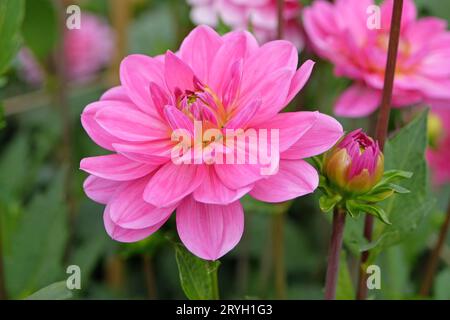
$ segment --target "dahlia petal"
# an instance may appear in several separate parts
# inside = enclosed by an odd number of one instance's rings
[[[247,125],[252,119],[259,109],[262,103],[260,99],[251,102],[246,106],[241,109],[226,125],[226,128],[235,129],[245,129]]]
[[[317,172],[310,164],[303,160],[281,160],[278,173],[265,179],[263,179],[255,183],[254,187],[250,192],[251,196],[258,200],[267,202],[276,203],[290,200],[303,195],[311,193],[317,188],[319,180]]]
[[[196,201],[209,204],[214,204],[225,205],[229,204],[238,200],[247,193],[251,190],[252,186],[249,186],[234,190],[229,188],[224,185],[213,168],[209,167],[205,178],[202,184],[193,192],[193,196]]]
[[[103,204],[107,204],[112,198],[114,194],[120,186],[124,184],[121,182],[103,179],[92,175],[89,175],[85,180],[83,186],[84,191],[89,198],[96,202]]]
[[[247,37],[244,32],[235,33],[226,39],[216,54],[210,69],[209,80],[208,84],[218,96],[222,96],[226,85],[232,77],[232,72],[234,63],[245,58],[247,50]]]
[[[185,114],[175,107],[171,106],[165,106],[164,111],[165,117],[167,121],[172,129],[172,130],[183,129],[187,130],[192,136],[194,132],[194,126],[192,120],[188,118]]]
[[[144,177],[135,181],[131,182],[115,196],[113,200],[109,204],[109,215],[112,221],[117,225],[123,228],[130,229],[141,229],[153,226],[167,220],[174,210],[176,206],[165,208],[157,208],[143,200],[143,196],[144,190],[148,182],[148,178]]]
[[[238,200],[228,205],[221,205],[205,204],[197,202],[191,197],[187,197],[180,205],[177,209],[176,218],[177,229],[181,240],[187,249],[199,257],[206,260],[217,260],[235,247],[242,237],[244,225],[244,216],[242,207]]]
[[[219,178],[223,183],[224,185],[233,190],[234,190],[246,187],[263,178],[260,171],[261,167],[255,164],[217,164],[214,166],[217,174]]]
[[[103,129],[112,135],[122,140],[139,142],[163,139],[168,137],[169,135],[168,127],[158,119],[142,112],[123,107],[119,105],[107,107],[100,110],[96,113],[95,119]]]
[[[195,71],[199,79],[207,83],[209,79],[208,77],[212,62],[223,41],[219,35],[211,28],[203,25],[195,28],[184,40],[180,48],[180,57],[185,62]]]
[[[124,181],[133,180],[144,176],[154,171],[158,167],[155,165],[135,162],[119,154],[113,154],[109,155],[85,158],[80,161],[80,169],[95,176],[109,180],[120,181]]]
[[[109,211],[110,209],[107,204],[103,215],[105,228],[109,236],[113,239],[117,241],[127,243],[139,241],[149,236],[158,230],[166,221],[164,221],[156,225],[149,227],[141,229],[131,229],[123,228],[114,223],[110,217]]]
[[[195,90],[193,85],[195,76],[194,73],[190,67],[173,53],[171,51],[167,51],[165,55],[165,67],[164,72],[166,83],[168,88],[171,92],[175,92],[177,89],[182,91],[189,90]]]
[[[279,151],[282,152],[288,150],[292,146],[306,133],[315,125],[319,116],[319,112],[284,112],[276,115],[266,122],[257,127],[259,129],[274,130],[279,129]]]
[[[372,89],[361,84],[354,84],[349,88],[341,94],[334,107],[334,111],[338,116],[353,117],[361,117],[366,116],[372,113],[378,106],[381,100],[381,92],[377,90]]]
[[[315,62],[311,60],[307,60],[296,72],[293,78],[290,86],[288,95],[285,102],[285,105],[289,104],[291,101],[304,86],[309,79],[312,73],[312,72]]]
[[[323,153],[332,147],[341,137],[343,133],[342,125],[335,119],[327,115],[321,113],[317,113],[317,118],[313,125],[300,137],[298,141],[293,144],[289,149],[281,153],[281,159],[301,159],[311,157]]]
[[[144,191],[144,200],[153,205],[159,208],[172,206],[194,191],[203,181],[205,176],[205,171],[203,165],[188,165],[184,164],[176,165],[171,162],[169,162],[158,170],[150,180]]]
[[[164,140],[159,140],[141,143],[132,144],[128,143],[124,144],[112,144],[116,152],[128,158],[133,161],[157,165],[165,163],[170,160],[171,150],[174,145],[172,141],[168,139]]]
[[[107,150],[114,151],[112,144],[116,142],[122,142],[124,141],[112,135],[102,128],[98,123],[95,118],[96,113],[106,107],[111,105],[109,101],[98,101],[90,104],[84,109],[81,115],[81,122],[84,129],[92,140],[98,145]]]
[[[144,55],[134,54],[126,57],[122,62],[120,66],[120,78],[122,85],[125,89],[129,97],[144,113],[155,114],[157,113],[154,107],[150,96],[149,85],[152,81],[163,87],[164,83],[164,63],[160,61],[156,58],[152,58]]]
[[[104,93],[100,98],[100,100],[106,100],[123,101],[128,103],[132,103],[132,102],[128,96],[127,92],[123,86],[117,86],[112,88],[111,88]]]

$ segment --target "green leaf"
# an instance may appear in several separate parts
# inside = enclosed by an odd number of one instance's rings
[[[348,265],[346,258],[346,252],[342,249],[340,256],[339,271],[336,292],[336,300],[351,300],[355,299],[355,293],[354,288],[349,270]]]
[[[67,288],[66,281],[61,281],[52,284],[46,287],[39,290],[26,298],[26,300],[64,300],[72,298],[72,292]]]
[[[391,189],[393,188],[385,187],[380,187],[367,194],[362,195],[357,198],[359,200],[365,201],[371,203],[377,203],[382,201],[394,194],[394,190]]]
[[[386,170],[381,181],[378,185],[381,185],[389,183],[398,180],[406,179],[410,179],[413,175],[413,172],[404,171],[400,170]]]
[[[23,25],[23,36],[26,44],[31,50],[37,58],[41,60],[47,57],[56,44],[58,34],[57,16],[55,8],[50,0],[26,0],[25,11],[25,19]]]
[[[22,215],[15,231],[10,235],[9,246],[4,247],[4,254],[6,281],[6,286],[9,296],[13,298],[24,298],[37,289],[61,279],[65,274],[62,262],[67,236],[67,226],[65,206],[63,195],[63,178],[61,173],[51,184],[47,190],[34,196]]]
[[[427,145],[427,110],[417,116],[413,121],[398,132],[393,138],[389,139],[385,146],[385,167],[389,170],[399,170],[415,173],[410,179],[406,179],[402,181],[402,187],[412,191],[407,194],[395,194],[382,203],[384,209],[392,225],[388,226],[384,225],[376,224],[375,229],[375,238],[383,236],[379,249],[393,245],[397,243],[414,231],[422,220],[433,208],[435,200],[430,191],[427,165],[425,159],[425,152]],[[408,177],[408,174],[400,174],[401,177]],[[392,174],[390,178],[399,175]]]
[[[0,75],[6,71],[11,61],[14,57],[21,43],[20,31],[20,27],[22,23],[24,14],[24,0],[2,0],[0,3],[0,69]]]
[[[176,257],[179,273],[180,280],[182,288],[188,299],[193,300],[209,300],[217,298],[217,284],[214,279],[219,267],[220,263],[219,261],[210,262],[199,258],[193,255],[189,252],[180,244],[175,244]]]
[[[371,204],[367,204],[352,200],[348,200],[346,204],[348,210],[356,213],[365,212],[365,213],[373,215],[378,218],[384,223],[389,225],[390,223],[388,218],[385,212],[382,208],[377,205]]]
[[[342,198],[340,195],[336,195],[332,197],[330,196],[324,195],[320,197],[319,202],[320,209],[324,212],[328,212],[332,210],[335,206]]]

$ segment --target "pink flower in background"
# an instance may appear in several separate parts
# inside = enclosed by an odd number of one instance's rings
[[[426,156],[432,172],[433,182],[437,187],[450,182],[450,103],[442,102],[432,102],[432,108],[429,115],[428,129],[431,144],[428,149]]]
[[[385,0],[381,7],[380,29],[370,29],[367,24],[370,16],[367,12],[368,7],[374,4],[374,0],[336,0],[334,4],[323,0],[316,0],[312,6],[303,10],[303,17],[305,30],[317,53],[322,57],[331,61],[335,66],[335,74],[353,79],[355,83],[340,96],[335,106],[335,113],[342,116],[359,117],[370,115],[380,104],[386,63],[392,5],[392,0]],[[393,106],[400,107],[411,105],[434,99],[450,101],[450,33],[446,29],[448,24],[444,20],[432,17],[418,19],[416,9],[412,0],[405,0],[404,4],[398,57],[393,96]]]
[[[114,38],[113,32],[109,25],[101,18],[91,14],[83,13],[81,19],[81,29],[76,29],[66,30],[64,46],[64,51],[66,62],[66,66],[69,80],[73,81],[82,82],[88,80],[98,71],[103,67],[108,64],[112,57],[113,52]],[[44,81],[43,71],[29,49],[25,48],[19,52],[19,60],[22,65],[22,72],[25,80],[34,85],[38,85]]]
[[[123,59],[120,70],[121,85],[106,92],[99,101],[86,106],[81,118],[83,126],[95,143],[112,152],[108,155],[82,159],[80,168],[90,174],[84,185],[85,192],[93,200],[105,204],[104,221],[107,232],[114,239],[124,242],[138,241],[150,235],[161,227],[176,209],[177,232],[187,248],[199,257],[210,260],[218,259],[233,248],[240,240],[244,226],[243,208],[238,200],[247,193],[261,201],[282,202],[314,191],[318,184],[318,175],[315,169],[302,159],[322,153],[334,145],[342,134],[342,127],[335,119],[317,112],[278,113],[290,102],[306,83],[312,71],[313,61],[308,61],[297,70],[298,52],[290,42],[281,40],[270,42],[260,47],[252,35],[243,31],[235,31],[221,37],[209,27],[199,26],[186,37],[176,55],[170,52],[154,58],[142,55],[131,55]],[[277,163],[272,175],[262,175],[260,163],[225,164],[213,163],[188,164],[173,162],[172,153],[179,143],[172,140],[172,133],[180,130],[195,138],[194,120],[204,129],[214,128],[222,132],[228,129],[279,129],[279,151],[270,155]],[[220,145],[227,136],[222,139],[201,140],[202,145]],[[182,154],[191,158],[192,148]],[[228,149],[223,152],[238,152]]]
[[[257,39],[262,43],[276,39],[278,21],[277,20],[277,0],[187,0],[192,7],[191,14],[191,19],[197,24],[206,24],[216,28],[221,21],[235,30],[243,30],[251,28]],[[304,43],[303,38],[304,38],[300,20],[300,15],[301,7],[298,0],[285,0],[284,15],[284,24],[285,39],[294,43],[297,48],[302,48]]]

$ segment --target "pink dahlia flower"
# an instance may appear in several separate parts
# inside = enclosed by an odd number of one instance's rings
[[[250,27],[253,31],[258,40],[262,43],[276,39],[278,21],[277,18],[277,0],[188,0],[188,3],[193,7],[191,11],[191,19],[197,24],[206,24],[215,27],[222,21],[235,30],[244,30]],[[300,20],[300,15],[301,7],[298,0],[285,0],[284,13],[284,22],[285,38],[295,44],[297,48],[302,48],[304,43],[303,38],[304,38]]]
[[[103,67],[108,64],[112,57],[113,52],[114,38],[113,31],[104,19],[91,14],[82,13],[81,20],[81,29],[66,29],[64,45],[64,52],[68,79],[72,81],[81,82],[87,81],[98,71]],[[38,85],[44,81],[44,76],[43,71],[33,55],[29,49],[25,48],[19,52],[19,60],[21,63],[23,76],[25,80],[34,85]]]
[[[426,154],[428,163],[431,167],[433,182],[436,186],[440,186],[450,182],[450,103],[437,102],[432,104],[432,108],[429,117],[428,127],[431,145],[429,147]]]
[[[334,4],[323,0],[316,0],[312,6],[303,10],[304,26],[312,45],[320,56],[331,61],[335,66],[335,74],[353,79],[355,83],[340,96],[335,105],[335,113],[342,116],[359,117],[369,115],[380,105],[387,54],[393,0],[387,0],[382,3],[378,29],[373,27],[376,16],[372,16],[374,0],[336,0]],[[446,31],[447,25],[446,21],[432,17],[418,19],[416,9],[412,0],[404,0],[399,49],[393,96],[393,104],[396,108],[423,102],[431,99],[450,100],[450,32]]]
[[[81,161],[80,168],[90,174],[84,185],[85,192],[92,200],[105,204],[104,221],[107,232],[114,239],[124,242],[138,241],[150,235],[163,225],[175,209],[178,234],[187,248],[199,257],[210,260],[218,259],[234,247],[239,241],[243,232],[244,216],[239,199],[247,193],[261,201],[282,202],[314,191],[318,184],[318,175],[315,169],[302,159],[319,154],[332,147],[342,134],[342,127],[335,119],[317,112],[279,113],[293,98],[305,84],[313,68],[313,61],[308,61],[297,70],[298,56],[296,48],[288,41],[273,41],[259,47],[254,37],[246,31],[235,31],[221,37],[209,27],[199,26],[189,34],[176,54],[170,52],[154,58],[142,55],[130,55],[122,61],[120,72],[121,85],[106,92],[99,101],[88,105],[81,116],[82,124],[89,135],[98,145],[111,151],[109,155],[86,158]],[[242,154],[247,158],[262,140],[248,146],[237,143],[235,148],[227,132],[233,129],[256,133],[259,139],[268,130],[280,139],[270,141],[270,164],[276,164],[267,168],[262,161],[253,162],[212,161],[207,152],[205,161],[196,154],[197,147],[214,147],[215,156]],[[197,130],[210,130],[220,133],[213,137],[199,136]],[[184,136],[180,144],[177,133]],[[199,143],[190,144],[199,138]]]

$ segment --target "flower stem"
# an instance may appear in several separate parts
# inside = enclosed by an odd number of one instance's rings
[[[395,70],[396,66],[401,24],[401,20],[403,5],[403,0],[394,0],[393,7],[393,12],[391,20],[391,26],[389,40],[388,53],[384,83],[381,106],[379,111],[376,129],[376,138],[378,141],[381,150],[383,150],[387,135],[391,106],[392,95],[394,84]],[[365,299],[367,295],[366,280],[366,272],[364,270],[369,254],[366,250],[361,256],[361,266],[359,275],[357,299]],[[373,216],[369,215],[366,215],[365,220],[364,235],[369,242],[372,242]]]
[[[325,292],[325,300],[334,300],[336,295],[336,289],[339,270],[339,264],[341,248],[342,248],[344,229],[345,224],[346,212],[339,208],[335,207],[333,215],[332,232],[329,250],[327,269],[326,277]]]
[[[430,290],[432,286],[435,274],[437,269],[440,256],[447,237],[450,226],[450,203],[449,203],[445,220],[441,228],[438,240],[427,262],[425,274],[420,290],[420,295],[424,297],[428,296],[430,294]]]
[[[284,9],[284,0],[277,0],[277,39],[283,39],[284,37],[284,19],[283,15]]]
[[[209,261],[208,268],[208,272],[210,276],[212,287],[212,299],[215,300],[219,300],[220,298],[218,280],[218,267],[217,262],[213,261]]]
[[[275,285],[275,295],[277,299],[286,299],[286,278],[284,258],[284,234],[285,214],[283,209],[277,210],[272,219],[272,244],[274,269]]]

